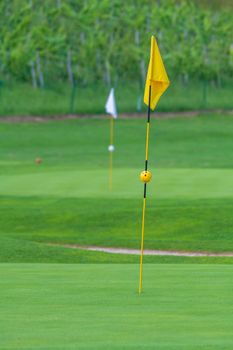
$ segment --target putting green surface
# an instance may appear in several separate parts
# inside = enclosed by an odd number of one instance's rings
[[[99,253],[81,253],[47,246],[48,243],[89,245],[131,248],[139,248],[140,244],[143,185],[138,178],[143,167],[145,154],[145,122],[144,118],[123,120],[119,118],[115,124],[115,136],[116,152],[114,153],[113,190],[109,192],[108,183],[108,164],[109,120],[85,119],[44,123],[30,123],[0,124],[1,137],[0,142],[0,228],[0,262],[97,262],[116,261],[116,257]],[[232,150],[233,116],[213,116],[204,117],[164,119],[152,119],[150,144],[149,167],[154,176],[148,186],[148,195],[145,234],[145,248],[154,249],[220,252],[233,252],[233,155]],[[117,256],[122,263],[133,262],[134,258]],[[35,164],[36,157],[43,159],[40,165]],[[154,258],[154,261],[160,262],[164,258]],[[227,262],[233,259],[222,259]]]
[[[65,171],[54,171],[38,173],[9,175],[4,175],[0,176],[0,194],[5,195],[30,196],[53,196],[57,197],[100,198],[141,198],[142,190],[142,185],[139,180],[138,169],[118,168],[114,172],[114,188],[110,192],[108,188],[108,172],[106,170],[78,170],[68,169]],[[149,195],[158,199],[163,198],[191,199],[206,198],[217,198],[222,197],[229,198],[233,198],[233,170],[229,169],[160,169],[151,169],[153,175],[153,180],[149,185]]]
[[[233,306],[232,292],[233,286],[233,271],[231,265],[180,265],[172,264],[166,265],[146,264],[144,268],[144,292],[140,297],[137,293],[138,277],[138,266],[130,264],[115,265],[111,264],[75,264],[0,264],[0,304],[1,308],[0,319],[0,348],[6,350],[32,350],[107,349],[119,349],[216,350],[231,350],[233,346],[232,326],[233,318],[232,310]]]

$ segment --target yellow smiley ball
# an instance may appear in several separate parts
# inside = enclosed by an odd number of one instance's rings
[[[152,176],[152,173],[149,171],[142,171],[140,175],[140,180],[145,183],[147,183],[151,180]]]

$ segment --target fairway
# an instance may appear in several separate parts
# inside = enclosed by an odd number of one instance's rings
[[[140,297],[137,293],[138,266],[130,264],[114,265],[110,264],[96,265],[84,264],[80,265],[16,264],[0,264],[0,299],[1,310],[0,321],[0,348],[5,350],[44,350],[55,349],[59,350],[80,349],[141,349],[194,350],[198,349],[207,350],[229,350],[233,348],[232,326],[233,318],[231,311],[233,307],[232,291],[233,287],[233,271],[231,265],[169,265],[145,264],[145,277],[144,292]]]
[[[109,254],[80,252],[46,245],[51,243],[89,245],[138,249],[140,242],[142,196],[143,186],[138,178],[144,161],[145,127],[145,119],[131,119],[117,120],[115,127],[116,152],[114,153],[113,186],[112,192],[108,187],[108,141],[109,121],[105,119],[84,119],[38,123],[0,124],[1,137],[0,144],[0,210],[5,215],[0,215],[0,238],[2,249],[0,253],[0,262],[121,262],[134,262],[138,260],[134,257],[114,257]],[[145,248],[150,249],[221,252],[232,252],[233,248],[232,228],[233,224],[233,161],[232,146],[233,120],[232,116],[209,116],[190,118],[152,119],[150,150],[150,167],[154,178],[148,186],[148,195],[146,221]],[[232,258],[212,259],[204,261],[231,262]],[[161,261],[172,262],[168,259],[154,257],[146,261]],[[34,164],[37,157],[43,159],[40,165]],[[173,258],[175,263],[182,260]]]

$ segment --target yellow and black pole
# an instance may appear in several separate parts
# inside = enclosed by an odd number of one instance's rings
[[[147,119],[146,136],[146,140],[145,161],[145,170],[141,172],[140,177],[141,180],[144,184],[143,206],[142,211],[142,225],[141,240],[141,244],[140,265],[140,271],[139,290],[139,294],[141,294],[142,290],[143,270],[143,263],[144,245],[144,241],[145,221],[146,201],[147,188],[147,184],[151,179],[152,175],[150,171],[148,171],[148,158],[149,142],[150,122],[150,110],[151,90],[151,84],[149,87],[149,97],[148,110]]]
[[[150,118],[151,110],[155,110],[154,109],[159,99],[168,87],[170,83],[164,66],[156,40],[153,35],[151,38],[151,43],[150,60],[147,75],[144,94],[144,102],[148,107],[147,121],[146,134],[146,141],[145,164],[145,170],[140,174],[140,178],[144,184],[143,208],[142,209],[142,223],[141,242],[140,265],[139,292],[140,295],[142,293],[143,277],[143,265],[144,243],[145,220],[146,202],[147,188],[147,184],[151,179],[152,175],[148,168],[148,156],[149,142],[150,122]]]

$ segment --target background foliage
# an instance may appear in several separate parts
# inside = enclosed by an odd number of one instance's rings
[[[116,84],[120,80],[130,80],[143,85],[148,61],[149,46],[151,33],[156,35],[170,76],[174,79],[178,77],[182,80],[187,81],[194,78],[213,80],[219,84],[223,75],[232,75],[233,69],[233,51],[232,46],[233,16],[230,10],[222,6],[216,6],[216,0],[213,7],[201,6],[196,2],[185,0],[181,1],[169,0],[158,1],[150,0],[137,1],[109,0],[49,0],[45,1],[25,0],[3,0],[0,4],[1,21],[0,26],[0,75],[2,80],[12,79],[21,81],[32,82],[34,87],[43,87],[55,81],[69,81],[72,85],[76,82],[83,85],[90,84],[97,81],[103,81],[106,85]]]

